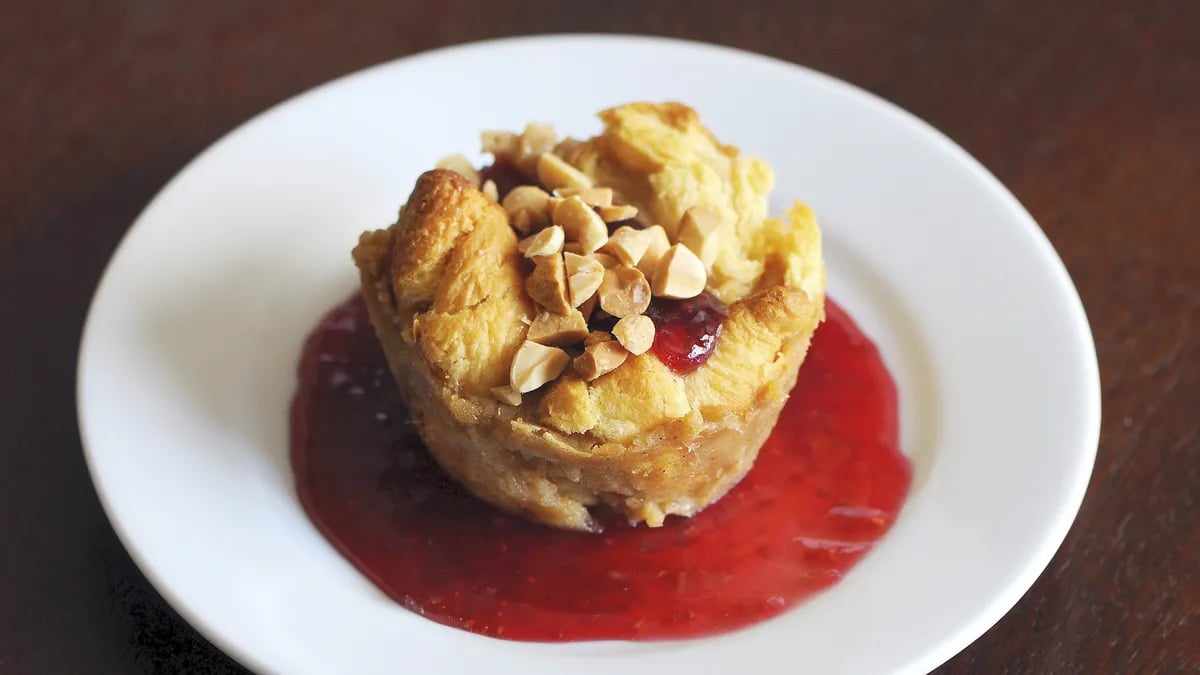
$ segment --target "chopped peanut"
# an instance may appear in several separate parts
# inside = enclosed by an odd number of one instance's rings
[[[584,189],[592,187],[591,179],[561,158],[551,153],[547,152],[538,157],[536,168],[537,176],[540,183],[550,189],[569,188]]]
[[[650,244],[650,236],[645,231],[626,226],[621,226],[609,238],[604,248],[604,252],[608,253],[624,264],[636,266],[644,255]]]
[[[591,257],[598,261],[604,268],[608,268],[617,265],[621,264],[621,261],[617,258],[601,251],[598,251],[591,254]]]
[[[602,208],[611,207],[613,198],[613,192],[611,188],[605,187],[594,187],[585,189],[569,188],[555,189],[553,193],[555,197],[566,199],[573,196],[577,196],[588,205]]]
[[[563,228],[568,239],[578,243],[582,253],[591,253],[602,247],[608,238],[608,230],[602,219],[578,196],[572,196],[555,205],[552,215],[553,222]]]
[[[519,145],[519,137],[514,133],[506,131],[485,131],[481,133],[481,143],[483,151],[498,156],[511,156],[517,154]]]
[[[676,244],[667,250],[656,267],[653,278],[653,287],[654,295],[679,299],[695,297],[703,291],[707,282],[707,276],[703,263],[691,250],[681,244]]]
[[[454,154],[443,158],[437,162],[436,168],[450,170],[466,178],[478,187],[480,184],[481,178],[479,173],[470,161],[463,154]]]
[[[480,188],[484,195],[492,202],[499,202],[498,188],[495,182],[491,179],[486,179]]]
[[[601,222],[600,227],[595,227],[594,224],[589,226],[580,232],[578,242],[582,250],[589,253],[594,252],[602,248],[607,241],[607,230]]]
[[[520,170],[527,175],[534,175],[537,170],[537,164],[541,155],[552,151],[557,143],[557,136],[552,126],[547,124],[529,123],[518,139],[515,160]]]
[[[654,225],[643,230],[648,240],[648,246],[637,266],[648,278],[653,278],[654,271],[663,254],[670,248],[671,244],[664,228],[660,225]]]
[[[585,317],[579,310],[572,309],[566,315],[549,312],[543,312],[534,319],[527,332],[527,339],[548,346],[566,346],[582,341],[588,335],[588,329]]]
[[[584,345],[585,347],[602,342],[614,341],[614,337],[609,333],[605,331],[596,330],[590,332],[584,340]]]
[[[511,387],[520,393],[527,393],[536,389],[557,377],[565,368],[570,359],[569,355],[561,349],[545,346],[528,340],[518,349],[510,368],[510,377]]]
[[[533,258],[538,256],[555,255],[562,251],[565,239],[563,229],[555,225],[543,229],[537,233],[518,242],[518,250],[522,251],[527,258]]]
[[[637,216],[638,212],[637,208],[630,205],[600,205],[599,214],[606,223],[611,223],[631,219]]]
[[[550,211],[549,196],[546,192],[535,186],[518,186],[509,192],[502,201],[502,205],[509,217],[513,227],[523,234],[527,234],[550,223]]]
[[[579,307],[592,297],[600,287],[604,278],[604,268],[597,260],[589,256],[584,256],[566,252],[564,255],[570,304],[575,307]]]
[[[655,335],[655,327],[653,322],[649,317],[640,314],[623,317],[619,320],[613,328],[612,332],[617,341],[632,354],[639,355],[648,351],[653,344]]]
[[[591,381],[616,369],[628,358],[629,354],[620,344],[614,341],[604,341],[595,343],[586,347],[584,353],[573,360],[573,367],[585,381]]]
[[[604,277],[599,289],[599,304],[604,311],[613,316],[620,318],[645,312],[651,300],[651,286],[640,271],[634,267],[626,265],[619,265],[605,270]]]
[[[566,314],[573,308],[568,302],[568,292],[564,265],[562,255],[547,255],[533,258],[536,267],[525,282],[526,291],[533,300],[547,309],[558,314]]]

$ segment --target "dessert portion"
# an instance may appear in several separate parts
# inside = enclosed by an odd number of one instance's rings
[[[603,133],[588,140],[558,139],[547,126],[531,125],[521,134],[486,132],[483,148],[495,156],[495,164],[479,172],[464,158],[448,158],[420,178],[394,226],[363,235],[354,251],[369,312],[394,377],[423,441],[441,466],[480,498],[513,513],[562,529],[599,529],[599,510],[657,527],[668,514],[690,516],[719,498],[747,473],[787,399],[815,328],[824,316],[824,276],[819,233],[809,208],[797,202],[783,219],[767,217],[767,195],[774,181],[768,165],[717,141],[690,109],[679,104],[637,103],[602,111]]]

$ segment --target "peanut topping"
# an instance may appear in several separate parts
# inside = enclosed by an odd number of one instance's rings
[[[619,265],[605,270],[604,277],[599,289],[599,303],[602,309],[609,314],[619,318],[644,313],[651,301],[651,288],[644,276],[637,268],[626,265]]]
[[[481,178],[479,173],[470,161],[463,154],[455,154],[444,157],[436,163],[436,168],[450,170],[468,179],[478,187],[480,184]]]
[[[523,251],[526,258],[533,258],[539,256],[556,255],[562,251],[565,239],[563,229],[555,225],[543,229],[537,233],[518,242],[518,250]]]
[[[590,253],[596,251],[607,241],[608,231],[604,221],[578,196],[572,196],[555,205],[552,215],[553,222],[563,228],[568,238],[578,243],[583,253]]]
[[[609,238],[604,248],[604,252],[609,253],[621,263],[628,265],[636,266],[646,252],[650,244],[650,236],[644,231],[627,226],[621,226]]]
[[[565,346],[580,342],[588,335],[588,329],[585,317],[580,311],[572,309],[566,315],[547,312],[543,312],[534,319],[527,332],[527,339],[548,346]]]
[[[518,153],[519,143],[519,139],[517,135],[511,132],[490,130],[481,132],[481,143],[483,151],[494,155],[498,157],[505,156],[514,156]]]
[[[549,125],[528,125],[523,133],[484,132],[483,149],[496,155],[497,162],[513,163],[531,183],[535,177],[540,186],[520,185],[501,200],[513,228],[522,235],[517,247],[534,265],[525,282],[526,293],[539,305],[539,314],[529,323],[526,339],[510,366],[511,386],[492,388],[494,398],[509,405],[521,405],[523,395],[560,376],[569,361],[586,382],[615,370],[632,355],[643,355],[652,348],[656,335],[655,323],[645,315],[653,296],[677,299],[694,298],[706,288],[708,273],[720,252],[720,212],[703,204],[686,209],[672,239],[660,224],[642,228],[621,223],[639,217],[639,210],[633,205],[613,203],[622,199],[611,187],[595,186],[590,177],[566,161],[556,150],[568,152],[572,140],[557,141]],[[479,184],[479,172],[461,155],[444,159],[438,166],[454,170]],[[611,331],[588,331],[588,322],[598,307],[617,320]],[[480,189],[495,201],[498,187],[489,179]],[[574,361],[564,347],[583,351]]]
[[[487,179],[482,185],[480,189],[487,198],[493,202],[499,202],[498,188],[495,182],[491,179]]]
[[[549,189],[574,188],[581,190],[593,187],[591,179],[561,158],[548,152],[539,156],[537,161],[536,170],[538,181]]]
[[[622,262],[612,255],[601,251],[598,251],[590,255],[596,260],[605,268],[608,268],[620,264]]]
[[[587,347],[602,342],[607,342],[615,340],[610,333],[604,331],[596,330],[590,332],[584,340],[584,346]]]
[[[578,241],[583,251],[589,253],[595,252],[604,246],[608,239],[607,230],[601,221],[598,228],[595,223],[591,224],[579,234]]]
[[[703,263],[689,248],[680,244],[675,244],[669,248],[659,261],[653,274],[653,290],[655,295],[678,299],[690,298],[700,294],[706,286],[707,276]]]
[[[527,125],[523,133],[518,137],[516,162],[521,171],[529,175],[536,173],[538,158],[543,154],[551,152],[557,143],[556,134],[552,126],[547,124],[532,123]]]
[[[710,207],[704,206],[694,206],[685,211],[679,225],[678,236],[678,242],[689,248],[699,258],[706,268],[710,268],[715,261],[719,251],[719,235],[720,218],[718,213]]]
[[[649,317],[640,314],[623,317],[617,322],[612,331],[613,335],[619,343],[632,354],[639,355],[648,351],[653,344],[655,336],[655,327],[653,322]]]
[[[619,263],[614,257],[605,253],[598,251],[589,254],[584,252],[582,246],[577,242],[568,241],[563,248],[564,253],[571,253],[583,257],[588,257],[593,258],[601,263],[604,268]]]
[[[542,154],[552,151],[558,143],[553,127],[547,124],[532,123],[527,125],[521,134],[504,131],[486,131],[481,134],[482,150],[494,154],[497,161],[512,163],[526,176],[535,176],[538,159]]]
[[[654,271],[663,254],[670,248],[671,244],[664,228],[660,225],[654,225],[642,230],[648,241],[648,246],[637,266],[648,278],[653,278]]]
[[[560,314],[566,314],[573,308],[568,302],[568,292],[564,265],[562,256],[556,254],[534,257],[535,268],[526,280],[525,286],[528,294],[536,302],[551,311]]]
[[[630,205],[600,205],[599,214],[606,223],[611,223],[634,218],[638,213],[638,209]]]
[[[597,292],[603,281],[605,272],[604,268],[595,258],[571,253],[564,254],[570,305],[580,307]]]
[[[577,196],[587,204],[594,207],[611,207],[613,198],[613,192],[611,188],[603,187],[594,187],[586,189],[564,188],[554,190],[554,196],[565,199],[573,196]]]
[[[628,358],[629,354],[620,344],[614,341],[601,341],[586,347],[584,353],[573,360],[573,367],[585,381],[591,381],[617,368]]]
[[[510,191],[503,200],[502,205],[509,217],[511,225],[522,234],[527,234],[533,230],[543,227],[550,222],[550,197],[546,192],[535,186],[518,186]]]
[[[527,339],[517,352],[510,368],[510,377],[511,387],[519,393],[527,393],[558,377],[565,368],[570,359],[569,355],[561,349],[545,346]]]
[[[508,405],[515,406],[520,405],[522,400],[521,393],[509,385],[493,387],[491,390],[492,395],[499,401]]]

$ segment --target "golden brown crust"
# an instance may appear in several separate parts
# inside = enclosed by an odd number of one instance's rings
[[[387,230],[364,234],[354,252],[369,310],[392,369],[425,441],[440,463],[479,496],[502,508],[561,528],[589,529],[595,526],[588,508],[602,504],[634,520],[657,526],[667,514],[691,515],[725,493],[748,470],[788,395],[816,324],[823,318],[824,271],[818,230],[805,206],[794,207],[791,224],[765,218],[765,196],[771,182],[769,167],[715,141],[691,110],[679,104],[635,104],[602,112],[606,133],[573,146],[567,159],[600,185],[611,185],[641,211],[662,216],[702,203],[728,216],[727,231],[736,254],[717,261],[714,274],[730,310],[716,351],[706,364],[687,376],[673,373],[651,353],[632,356],[614,370],[588,382],[569,372],[513,405],[499,402],[490,390],[508,384],[508,367],[537,311],[524,290],[526,270],[504,211],[461,176],[437,169],[421,176],[397,223]],[[675,192],[661,192],[662,185],[675,185]]]

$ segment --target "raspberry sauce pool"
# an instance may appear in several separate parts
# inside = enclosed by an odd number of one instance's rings
[[[728,495],[691,519],[670,517],[660,529],[615,524],[598,534],[559,531],[504,514],[468,494],[438,468],[409,421],[362,301],[356,297],[331,311],[308,338],[299,367],[299,386],[291,408],[291,454],[299,498],[314,524],[337,549],[389,597],[432,620],[489,636],[527,641],[642,640],[700,637],[729,631],[773,617],[839,580],[890,528],[908,492],[912,471],[898,444],[896,388],[877,351],[845,312],[830,301],[790,399],[751,471]]]

